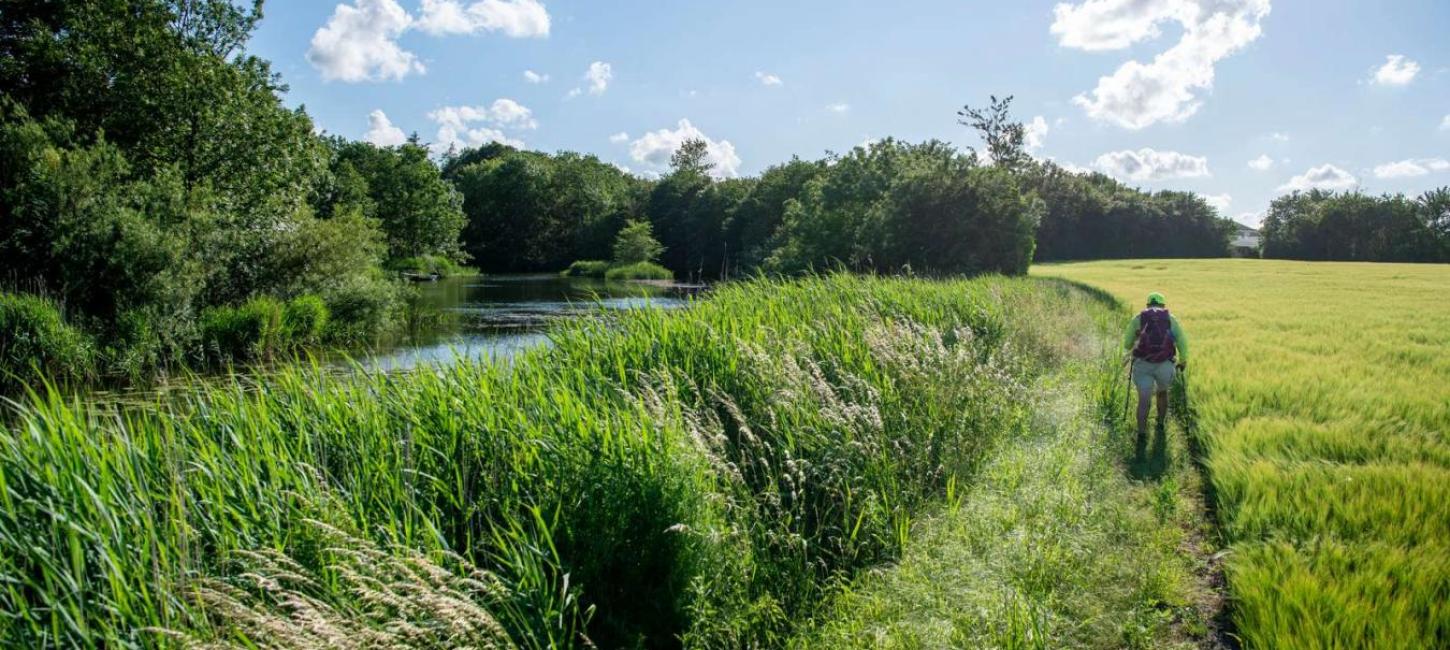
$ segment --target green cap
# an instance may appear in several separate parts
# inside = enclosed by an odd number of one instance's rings
[[[1162,306],[1166,305],[1166,298],[1160,293],[1154,292],[1149,294],[1147,301],[1148,305],[1157,305]]]

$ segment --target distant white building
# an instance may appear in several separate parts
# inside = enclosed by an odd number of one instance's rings
[[[1260,233],[1257,229],[1235,222],[1236,229],[1232,235],[1231,248],[1235,255],[1258,257],[1261,241]]]

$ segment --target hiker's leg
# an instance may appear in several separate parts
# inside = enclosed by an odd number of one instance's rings
[[[1169,394],[1167,390],[1162,390],[1157,393],[1157,423],[1161,426],[1165,423],[1168,408]]]
[[[1139,434],[1144,434],[1147,430],[1147,424],[1149,411],[1152,398],[1152,390],[1139,387],[1138,389],[1137,430]]]

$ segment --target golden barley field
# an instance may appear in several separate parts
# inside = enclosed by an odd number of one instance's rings
[[[1188,399],[1219,526],[1228,550],[1226,570],[1236,631],[1247,647],[1350,647],[1421,648],[1450,646],[1450,402],[1450,266],[1235,260],[1157,260],[1079,263],[1036,267],[1034,274],[1061,277],[1099,287],[1134,307],[1151,291],[1162,291],[1187,331],[1192,355],[1187,376]]]

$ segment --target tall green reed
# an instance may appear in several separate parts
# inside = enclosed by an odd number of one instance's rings
[[[0,641],[11,645],[96,647],[184,644],[179,638],[244,644],[256,625],[220,614],[204,596],[215,584],[248,580],[247,558],[285,556],[307,571],[329,576],[328,529],[432,557],[461,557],[457,571],[485,570],[504,587],[484,605],[521,647],[770,645],[784,639],[793,618],[810,612],[829,583],[898,555],[914,514],[972,475],[988,448],[1027,426],[1023,392],[1031,376],[1055,364],[1091,325],[1085,316],[1088,299],[1061,283],[996,278],[943,282],[836,276],[788,282],[760,280],[723,287],[685,311],[644,310],[563,325],[550,335],[554,343],[505,365],[469,362],[405,375],[368,374],[336,377],[305,365],[252,385],[206,386],[176,402],[108,414],[51,394],[33,397],[0,440],[0,612]],[[306,596],[339,612],[370,612],[343,580],[320,580]]]

